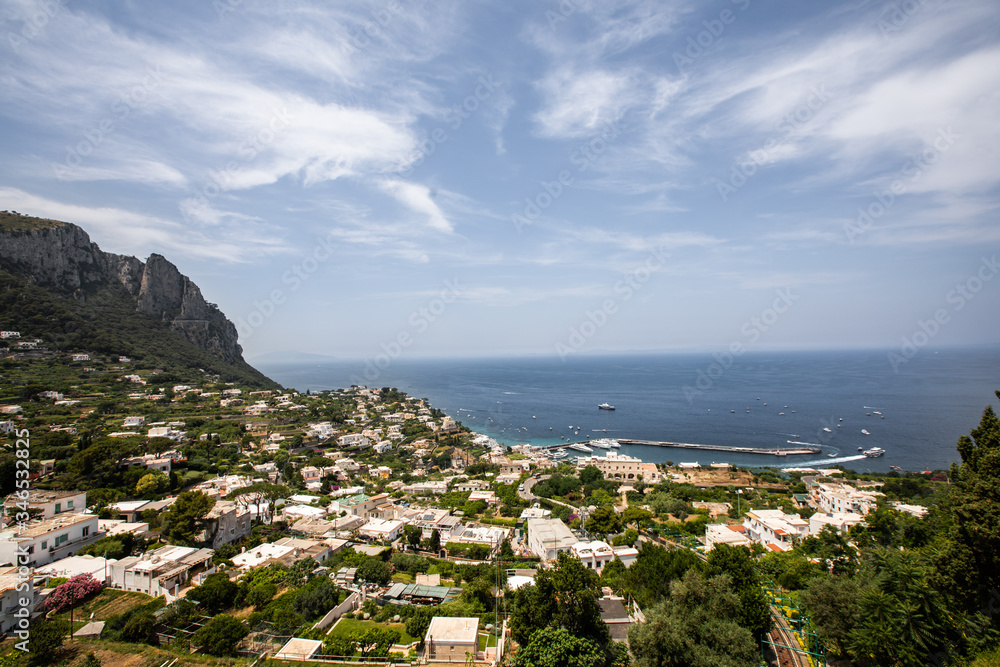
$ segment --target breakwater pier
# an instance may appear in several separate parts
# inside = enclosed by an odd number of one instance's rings
[[[745,454],[771,455],[775,456],[810,455],[822,453],[822,448],[815,446],[807,446],[764,448],[737,446],[684,443],[616,438],[615,440],[621,445],[637,445],[708,451],[716,451]],[[563,448],[575,443],[568,442],[564,444],[546,446],[548,450]],[[591,440],[583,440],[576,444],[590,445]]]

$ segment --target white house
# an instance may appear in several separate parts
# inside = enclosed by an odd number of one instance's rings
[[[22,618],[19,614],[28,614],[27,618],[30,622],[31,614],[35,606],[33,580],[31,576],[19,575],[19,567],[14,565],[7,567],[0,567],[0,635],[3,635],[15,629]]]
[[[424,640],[425,659],[431,662],[467,662],[467,654],[472,654],[474,658],[478,652],[478,617],[433,617],[427,631]]]
[[[528,532],[528,548],[543,561],[555,560],[559,551],[569,552],[578,540],[569,528],[559,519],[528,519],[526,523]]]
[[[760,543],[764,546],[776,551],[786,551],[793,548],[795,541],[808,536],[809,523],[796,514],[785,514],[780,510],[751,510],[746,513],[744,521],[747,537],[754,542]]]
[[[864,517],[860,514],[852,512],[838,512],[834,513],[816,512],[809,518],[809,531],[810,535],[818,535],[826,525],[831,525],[839,532],[847,532],[853,526],[864,522]]]
[[[814,499],[822,512],[831,513],[851,512],[865,515],[876,507],[877,501],[883,494],[872,491],[862,491],[846,484],[834,483],[819,483],[814,488]]]
[[[39,567],[73,554],[79,549],[89,545],[105,535],[99,531],[98,515],[71,514],[63,513],[51,518],[32,522],[22,529],[15,525],[0,531],[0,563],[18,564],[33,567]],[[27,553],[27,562],[18,562],[18,556]]]
[[[745,530],[743,526],[731,526],[724,524],[710,524],[706,526],[705,542],[707,551],[711,551],[717,544],[726,544],[732,546],[750,546],[751,542],[745,534]]]
[[[401,535],[404,524],[403,520],[385,519],[371,519],[358,530],[359,536],[370,539],[388,542],[395,541]]]
[[[357,433],[351,433],[349,434],[342,435],[337,438],[338,444],[342,446],[351,446],[368,447],[370,444],[370,440],[362,435]]]
[[[64,512],[79,512],[86,509],[86,491],[31,490],[27,500],[28,509],[38,510],[42,513],[35,518],[48,519]],[[3,503],[5,508],[19,507],[24,505],[24,500],[19,499],[16,494],[11,494]]]
[[[214,550],[168,545],[158,549],[147,552],[140,557],[132,556],[124,558],[111,565],[112,586],[121,590],[141,592],[154,597],[165,594],[169,602],[176,597],[182,589],[189,584],[198,584],[208,575],[215,571],[215,567],[210,565]]]
[[[623,546],[613,547],[603,541],[595,540],[590,542],[577,542],[571,548],[571,552],[590,569],[595,570],[600,576],[604,567],[618,557],[627,568],[638,558],[638,550],[632,547]]]

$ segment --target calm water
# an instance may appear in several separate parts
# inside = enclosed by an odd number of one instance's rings
[[[747,353],[723,369],[712,355],[677,354],[588,357],[455,360],[396,360],[377,373],[370,366],[365,380],[363,361],[301,365],[259,365],[260,370],[283,385],[303,391],[337,388],[363,383],[375,387],[391,386],[423,398],[475,431],[489,435],[506,444],[528,443],[542,445],[601,437],[760,447],[788,446],[788,441],[821,445],[824,454],[780,457],[624,445],[620,451],[650,462],[674,461],[725,462],[751,466],[823,465],[840,462],[852,469],[886,471],[894,464],[908,470],[945,468],[958,458],[955,441],[978,423],[985,405],[998,403],[993,391],[1000,388],[1000,349],[923,350],[895,373],[882,351],[795,352]],[[886,455],[877,459],[859,458],[858,447],[886,449]],[[597,409],[605,401],[617,407],[614,412]]]

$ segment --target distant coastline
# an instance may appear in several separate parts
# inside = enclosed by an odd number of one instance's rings
[[[944,469],[957,459],[954,442],[976,422],[993,395],[1000,363],[1000,347],[924,349],[896,373],[886,361],[886,350],[755,352],[742,356],[697,396],[685,396],[684,386],[692,387],[715,360],[714,356],[689,353],[578,356],[563,362],[551,357],[475,359],[397,359],[367,385],[393,386],[431,402],[474,431],[509,445],[522,443],[549,446],[593,436],[771,448],[793,441],[821,446],[823,455],[783,457],[786,461],[762,461],[758,455],[710,455],[642,446],[626,446],[621,452],[652,462],[676,461],[727,462],[742,466],[795,466],[828,459],[856,469],[888,472],[893,464],[905,470]],[[260,369],[281,384],[305,391],[348,386],[362,369],[356,360],[318,363],[259,364]],[[886,448],[886,456],[870,460],[858,455],[858,447]],[[616,411],[599,411],[596,406],[605,400],[616,405]],[[876,406],[883,415],[871,416],[865,406]]]

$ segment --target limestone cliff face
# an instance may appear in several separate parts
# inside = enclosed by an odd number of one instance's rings
[[[40,287],[86,299],[88,292],[103,286],[119,284],[135,299],[137,311],[163,321],[194,344],[229,363],[242,362],[242,350],[237,341],[237,329],[214,304],[207,303],[196,285],[163,256],[153,253],[145,263],[134,257],[103,252],[84,230],[70,223],[48,228],[19,231],[3,231],[0,235],[0,268],[25,278]]]

